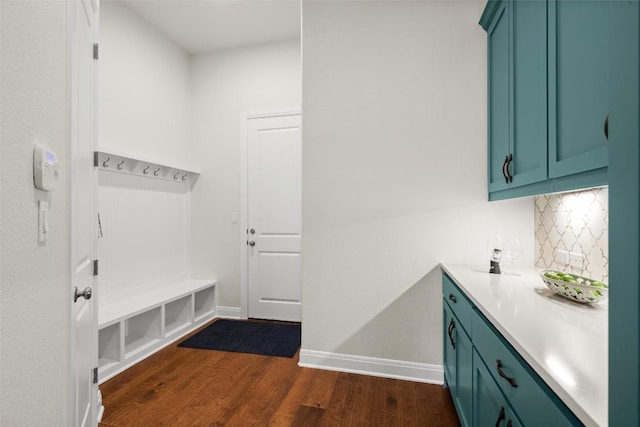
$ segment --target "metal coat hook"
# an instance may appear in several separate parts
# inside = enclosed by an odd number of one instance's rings
[[[103,167],[108,167],[108,162],[110,161],[110,157],[108,157],[103,163]]]
[[[180,173],[181,172],[176,172],[173,177],[175,181],[176,180],[179,178],[177,178]]]
[[[143,168],[143,172],[145,175],[148,174],[148,169],[150,168],[149,164],[144,170]]]
[[[120,170],[122,170],[122,165],[126,162],[123,160],[117,165],[117,169]]]
[[[154,176],[158,176],[158,174],[161,168],[159,166],[154,172]]]
[[[184,173],[182,177],[182,180],[185,181],[186,179],[187,173]]]

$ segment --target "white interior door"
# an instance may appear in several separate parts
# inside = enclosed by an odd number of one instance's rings
[[[247,123],[247,252],[248,274],[247,278],[248,294],[248,317],[254,318],[301,321],[301,140],[300,113],[277,116],[250,118]]]
[[[69,14],[70,91],[71,122],[70,126],[71,154],[71,289],[71,369],[73,393],[73,426],[97,426],[97,384],[94,371],[98,363],[98,348],[97,300],[93,294],[95,280],[93,266],[97,234],[95,203],[96,180],[93,165],[93,155],[95,136],[95,92],[96,64],[94,58],[94,44],[97,37],[98,11],[98,0],[70,0],[68,4]]]

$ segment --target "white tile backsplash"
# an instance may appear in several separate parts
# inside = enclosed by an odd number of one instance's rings
[[[608,278],[608,190],[605,186],[578,192],[554,194],[549,194],[535,197],[535,261],[537,267],[567,271],[607,282]],[[584,254],[584,261],[583,268],[573,267],[563,264],[558,264],[556,252],[560,250]]]

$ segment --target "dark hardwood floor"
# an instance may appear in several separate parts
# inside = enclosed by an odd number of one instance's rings
[[[298,355],[291,359],[238,353],[181,348],[173,344],[101,385],[105,412],[100,427],[149,426],[386,426],[458,426],[459,422],[448,391],[443,386],[297,367]]]

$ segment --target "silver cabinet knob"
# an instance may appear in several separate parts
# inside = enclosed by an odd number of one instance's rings
[[[255,229],[251,228],[249,231],[249,233],[253,235],[254,233],[255,235]]]
[[[76,301],[81,297],[82,297],[86,300],[90,299],[92,295],[92,290],[90,287],[86,287],[83,292],[78,292],[78,288],[76,286],[74,289],[74,302],[78,302]]]
[[[254,243],[256,242],[252,240],[248,242],[248,245],[252,247],[254,247],[256,243]]]

